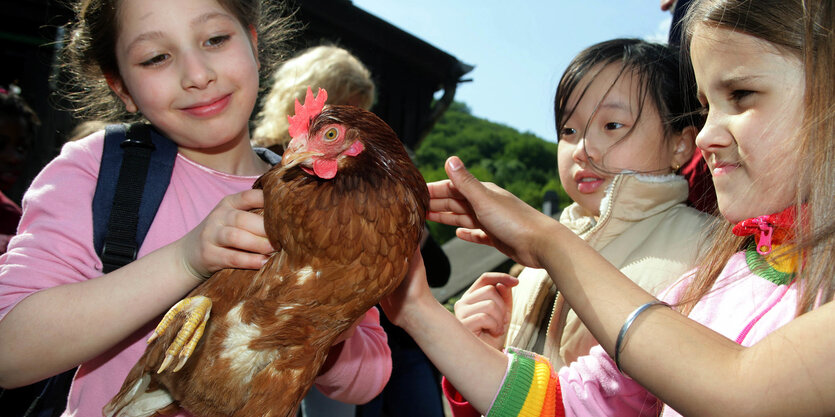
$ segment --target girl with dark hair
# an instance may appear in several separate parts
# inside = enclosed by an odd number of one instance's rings
[[[688,183],[675,171],[692,156],[697,128],[689,113],[698,103],[687,103],[681,86],[678,53],[665,45],[649,43],[638,39],[616,39],[596,44],[584,50],[569,64],[560,81],[554,100],[558,147],[558,166],[561,183],[574,202],[561,213],[560,222],[574,232],[642,288],[653,293],[663,290],[682,274],[695,266],[698,240],[688,237],[698,235],[707,225],[708,217],[685,204],[688,196]],[[517,280],[505,274],[488,273],[479,278],[455,305],[456,316],[472,332],[498,349],[509,346],[535,351],[553,360],[569,363],[585,355],[598,343],[556,289],[546,270],[526,267]]]

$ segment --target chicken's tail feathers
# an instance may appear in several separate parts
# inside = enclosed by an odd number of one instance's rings
[[[147,373],[143,373],[131,384],[125,383],[119,393],[103,408],[103,415],[106,417],[147,417],[152,416],[158,411],[166,408],[173,404],[174,400],[167,390],[160,388],[148,391],[148,388],[151,382],[151,375]],[[129,376],[128,381],[132,379]]]

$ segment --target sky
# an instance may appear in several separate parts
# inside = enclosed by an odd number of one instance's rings
[[[465,63],[475,66],[474,70],[463,77],[473,81],[459,84],[455,99],[467,104],[475,116],[513,127],[523,132],[531,132],[546,140],[555,141],[555,131],[553,123],[553,97],[562,72],[577,53],[593,43],[619,37],[635,37],[665,42],[671,19],[670,13],[660,11],[659,0],[528,0],[514,1],[480,0],[353,0],[354,5],[433,45]]]

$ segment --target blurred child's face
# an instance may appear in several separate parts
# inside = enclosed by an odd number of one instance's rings
[[[670,173],[674,154],[673,141],[665,139],[665,134],[658,110],[649,98],[645,99],[640,119],[639,77],[627,70],[615,81],[622,66],[618,63],[604,66],[594,79],[597,68],[591,70],[575,88],[568,100],[569,106],[574,106],[574,110],[566,113],[571,115],[560,132],[558,146],[558,167],[560,180],[568,195],[584,209],[596,216],[600,216],[600,203],[615,175],[624,170],[656,174]],[[576,102],[587,85],[587,89],[580,103]]]
[[[0,191],[8,192],[17,181],[23,170],[26,157],[30,143],[29,133],[26,128],[26,125],[20,119],[5,117],[0,117]]]
[[[691,55],[697,83],[700,103],[708,109],[706,124],[695,140],[712,172],[720,211],[730,222],[738,222],[749,218],[781,211],[793,203],[799,154],[798,136],[803,114],[804,74],[802,63],[797,57],[780,52],[769,43],[752,36],[724,29],[701,25],[696,28],[691,45]]]
[[[253,33],[243,27],[237,19],[214,0],[125,0],[120,3],[119,18],[120,30],[116,45],[116,54],[121,78],[110,78],[108,82],[130,111],[140,110],[154,125],[182,147],[209,150],[226,148],[231,141],[250,140],[247,126],[258,92],[258,64],[255,52],[255,38]]]

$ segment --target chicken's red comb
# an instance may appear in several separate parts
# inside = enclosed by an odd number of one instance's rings
[[[310,120],[320,114],[327,99],[327,91],[319,87],[316,97],[313,96],[312,89],[308,86],[304,105],[300,104],[297,98],[295,102],[295,116],[288,116],[290,138],[293,138],[301,134],[306,133],[309,127]]]

